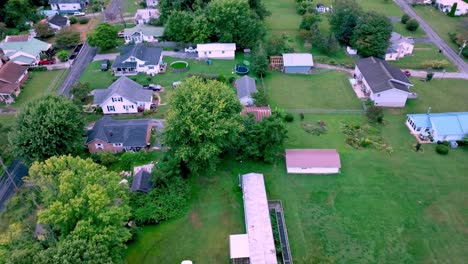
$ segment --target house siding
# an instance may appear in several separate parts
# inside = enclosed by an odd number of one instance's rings
[[[284,72],[287,73],[296,73],[309,74],[312,69],[312,67],[308,66],[284,66]]]
[[[82,6],[78,2],[76,3],[71,3],[55,4],[51,4],[51,9],[54,10],[60,11],[60,13],[70,13],[80,11],[82,10]]]
[[[306,168],[294,167],[287,167],[287,172],[291,174],[334,174],[339,173],[339,168],[321,167]]]
[[[377,106],[388,107],[404,107],[406,103],[407,97],[408,99],[408,94],[404,92],[396,90],[397,89],[392,89],[379,93],[375,94],[371,93],[370,99],[375,102],[373,103]]]
[[[227,50],[223,52],[223,51],[208,51],[199,50],[198,53],[198,57],[201,58],[223,59],[234,59],[235,57],[235,51],[233,50]]]
[[[88,151],[91,153],[96,153],[107,152],[118,153],[123,151],[123,147],[114,147],[112,143],[108,143],[102,140],[93,140],[87,144],[88,148]],[[101,144],[103,146],[102,149],[96,147],[97,144]]]
[[[142,106],[145,110],[149,110],[151,106],[151,102],[135,102],[137,103],[132,102],[121,96],[114,94],[106,99],[103,104],[100,105],[102,109],[104,114],[120,114],[133,113],[137,113],[138,111],[138,106]],[[112,97],[122,97],[122,102],[112,102]],[[114,106],[115,110],[116,111],[108,111],[107,106]],[[132,105],[133,109],[130,107],[128,110],[123,107],[125,106],[129,106]]]

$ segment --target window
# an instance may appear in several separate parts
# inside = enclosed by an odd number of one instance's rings
[[[100,143],[96,143],[98,144],[95,144],[96,149],[101,150],[103,149],[103,145]]]
[[[421,131],[421,127],[417,127],[416,131],[418,132]]]
[[[112,106],[107,106],[108,113],[109,112],[114,112],[115,111],[115,107],[111,105]]]
[[[154,66],[148,66],[149,71],[150,70],[153,70],[154,68]]]
[[[134,109],[134,106],[132,105],[124,105],[123,107],[125,110]]]
[[[113,143],[113,147],[121,147],[124,145],[121,143]]]
[[[121,97],[112,97],[112,102],[123,102],[123,98]]]
[[[211,50],[210,52],[209,50],[209,54],[212,54]]]
[[[226,53],[224,52],[226,51],[222,51],[222,54]]]
[[[380,97],[382,95],[378,94],[377,93],[377,97]]]
[[[205,50],[204,55],[207,55],[207,52]]]

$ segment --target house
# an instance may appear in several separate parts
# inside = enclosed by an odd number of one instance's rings
[[[123,35],[126,44],[132,43],[134,44],[138,44],[144,42],[157,42],[159,38],[163,36],[164,28],[165,27],[157,27],[144,24],[137,24],[135,27],[131,28],[127,28],[123,30]]]
[[[334,174],[339,173],[341,166],[340,159],[339,155],[335,149],[286,149],[286,164],[288,173],[303,174]]]
[[[253,94],[257,92],[256,83],[255,79],[252,78],[246,75],[242,77],[235,80],[235,86],[237,90],[237,95],[241,104],[245,106],[253,105],[254,104],[254,100],[252,96]]]
[[[151,90],[145,89],[141,85],[130,79],[124,76],[122,76],[108,87],[107,89],[97,89],[92,91],[92,95],[94,95],[94,105],[100,106],[102,109],[104,114],[113,114],[136,113],[151,109],[153,102],[153,93]]]
[[[47,18],[48,19],[56,15],[57,14],[59,14],[59,12],[55,10],[40,10],[38,13],[39,15]]]
[[[234,59],[235,57],[236,45],[235,43],[212,43],[208,44],[197,44],[198,58],[203,59]]]
[[[347,46],[346,48],[346,52],[350,55],[357,55],[357,50],[352,48],[353,47]]]
[[[327,13],[332,11],[332,8],[331,7],[327,7],[323,5],[325,4],[319,3],[316,6],[316,11],[319,13]]]
[[[283,72],[288,73],[301,73],[306,74],[311,72],[314,65],[313,60],[312,54],[304,53],[288,53],[282,55],[283,59]]]
[[[160,13],[158,9],[138,9],[134,16],[135,25],[136,24],[145,24],[149,23],[151,19],[157,19],[160,17]]]
[[[430,5],[432,4],[432,0],[413,0],[412,4],[419,5]]]
[[[145,73],[153,76],[165,70],[165,65],[162,60],[162,49],[141,44],[121,47],[121,54],[118,56],[116,58],[112,65],[112,69],[116,76],[129,75],[135,75],[139,73]]]
[[[435,6],[441,11],[447,13],[451,12],[452,7],[456,2],[457,6],[456,10],[454,14],[456,16],[460,16],[468,14],[468,3],[467,3],[462,0],[436,0],[435,2]]]
[[[384,60],[372,57],[369,57],[358,61],[355,68],[354,76],[363,93],[373,101],[375,106],[390,107],[404,107],[408,98],[415,98],[416,94],[412,93],[409,88],[412,84],[399,68],[390,65]]]
[[[31,37],[28,35],[21,35],[17,36],[7,36],[4,41],[0,43],[0,49],[3,49],[4,56],[8,57],[10,61],[14,62],[21,65],[35,65],[39,62],[41,54],[45,54],[48,52],[52,45],[47,43]]]
[[[392,60],[397,60],[407,55],[411,55],[413,51],[414,47],[414,40],[413,38],[405,37],[395,32],[392,32],[390,40],[390,45],[386,51],[385,56],[385,60],[389,61]]]
[[[271,108],[268,106],[244,106],[241,112],[241,115],[253,114],[255,118],[256,121],[259,122],[268,117],[272,115]]]
[[[0,102],[7,104],[11,104],[11,103],[15,102],[15,98],[19,96],[21,89],[22,84],[28,79],[28,67],[24,66],[11,62],[6,62],[0,69]]]
[[[52,10],[57,11],[62,14],[74,13],[75,12],[82,11],[86,6],[89,3],[88,0],[49,0],[49,4],[50,4]]]
[[[258,263],[265,264],[277,264],[276,252],[275,248],[268,204],[263,175],[256,173],[250,173],[241,176],[241,184],[243,195],[245,221],[247,234],[238,234],[230,236],[230,254],[231,262],[237,264],[251,263],[252,264]]]
[[[468,112],[459,112],[437,113],[428,113],[422,114],[408,114],[407,117],[406,124],[412,134],[417,134],[422,140],[429,139],[432,141],[454,141],[461,140],[468,135]]]
[[[151,127],[151,121],[146,119],[115,120],[108,116],[105,116],[96,122],[93,127],[88,133],[86,144],[90,153],[109,152],[116,153],[124,151],[138,151],[145,148],[150,145]]]
[[[48,22],[51,28],[52,28],[55,30],[59,30],[64,27],[70,26],[70,23],[68,18],[63,16],[59,14],[56,14],[56,15],[50,18],[48,18]]]
[[[149,9],[149,7],[154,7],[158,5],[158,0],[146,0],[146,5]]]
[[[133,172],[133,180],[130,189],[131,192],[142,192],[146,193],[152,189],[151,178],[151,173],[154,166],[154,165],[155,164],[151,163],[146,165],[134,167]]]

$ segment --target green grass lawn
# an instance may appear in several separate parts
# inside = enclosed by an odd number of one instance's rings
[[[285,74],[274,72],[268,75],[265,79],[265,83],[267,95],[272,106],[277,106],[286,109],[361,109],[360,101],[357,98],[351,87],[346,74],[333,71],[308,75],[292,74]]]
[[[426,35],[424,31],[420,28],[419,28],[415,31],[410,31],[405,28],[405,25],[400,22],[394,22],[393,25],[393,30],[398,33],[404,36],[408,37],[419,38],[426,37]]]
[[[400,59],[396,61],[387,61],[391,64],[398,67],[406,69],[421,69],[428,70],[424,66],[424,62],[429,60],[445,60],[450,64],[445,70],[449,72],[458,71],[454,64],[449,60],[441,53],[439,53],[439,49],[434,44],[430,43],[416,43],[414,47],[413,54]],[[434,71],[443,71],[441,69]]]
[[[130,0],[124,0],[123,3],[122,12],[124,15],[125,16],[132,16],[136,13],[137,9],[141,9],[143,8],[139,5],[140,1]]]

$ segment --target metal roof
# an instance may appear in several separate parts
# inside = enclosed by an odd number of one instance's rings
[[[290,66],[308,66],[312,67],[314,65],[313,60],[312,54],[306,53],[287,53],[282,55],[283,57],[283,64],[285,67]]]
[[[203,51],[235,51],[236,49],[236,44],[234,43],[209,43],[207,44],[197,44],[197,50],[198,52]]]
[[[26,41],[20,41],[16,42],[12,41],[4,42],[0,43],[0,48],[2,48],[5,52],[6,54],[8,51],[23,52],[31,55],[34,57],[38,56],[42,51],[48,50],[51,46],[52,45],[34,38],[31,38]],[[11,58],[14,55],[10,55]]]
[[[287,167],[292,167],[309,168],[313,167],[328,168],[341,168],[340,158],[339,155],[335,149],[286,149],[286,163]]]
[[[248,76],[243,76],[243,77],[236,79],[235,84],[237,91],[238,98],[241,99],[245,97],[251,97],[252,95],[253,94],[257,92],[256,84],[255,79],[252,78]]]
[[[431,128],[436,131],[438,136],[460,135],[464,135],[468,134],[468,112],[450,112],[446,113],[412,114],[406,115],[411,118],[415,124],[416,127],[427,128]]]
[[[163,36],[164,31],[164,27],[159,27],[151,26],[144,24],[139,24],[132,28],[128,28],[124,29],[124,36],[130,36],[136,33],[137,32],[141,32],[143,35],[148,36],[160,37]]]
[[[230,243],[230,258],[233,259],[244,258],[248,258],[250,257],[248,235],[246,234],[236,234],[234,235],[230,235],[229,239]]]

